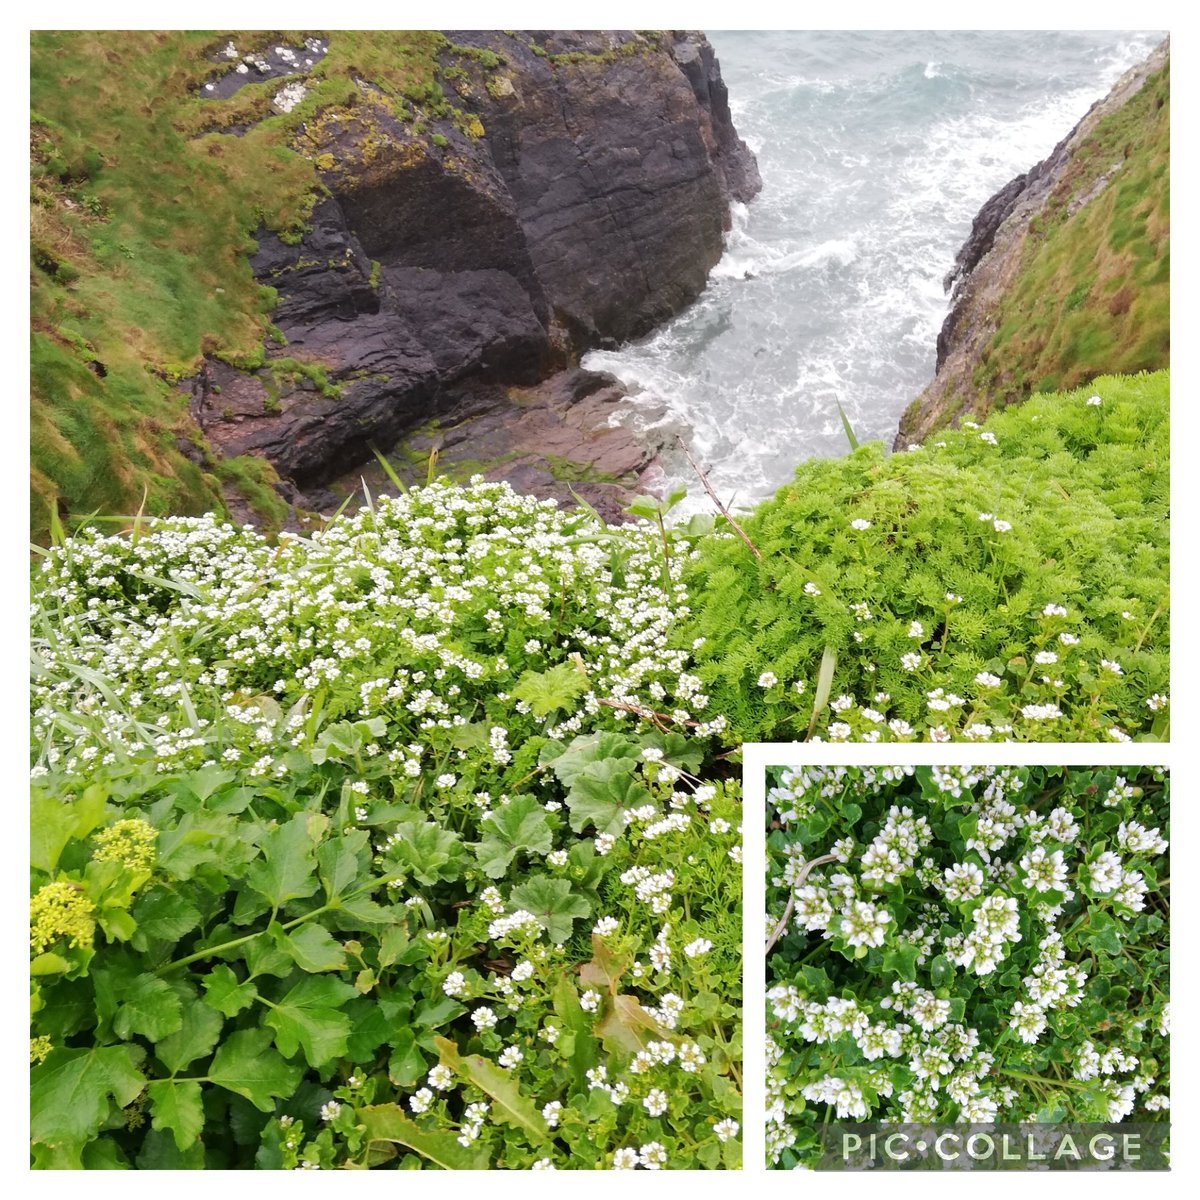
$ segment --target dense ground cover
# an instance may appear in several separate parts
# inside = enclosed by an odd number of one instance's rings
[[[697,670],[735,741],[795,740],[814,735],[829,740],[1164,740],[1168,735],[1169,573],[1169,373],[1100,378],[1077,392],[1039,396],[978,426],[947,432],[913,451],[888,457],[874,444],[840,459],[810,461],[744,524],[762,559],[733,537],[710,539],[688,573],[695,614],[681,625],[681,645],[702,637]]]
[[[713,754],[711,704],[666,635],[688,598],[650,530],[607,531],[590,519],[482,482],[467,490],[438,485],[371,506],[310,538],[268,539],[209,519],[177,519],[111,538],[85,532],[49,552],[36,579],[34,687],[32,1136],[41,1167],[719,1167],[740,1163],[740,799]]]
[[[769,768],[768,823],[768,986],[768,1160],[784,1169],[820,1160],[823,1128],[832,1120],[952,1123],[1165,1120],[1169,1107],[1169,780],[1158,768]]]

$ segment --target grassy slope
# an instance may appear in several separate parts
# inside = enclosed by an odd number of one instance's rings
[[[1031,392],[1075,388],[1100,373],[1129,373],[1169,366],[1169,68],[1150,79],[1127,105],[1104,120],[1077,154],[1030,231],[1019,276],[1001,301],[996,333],[981,357],[973,382],[994,408],[1025,399]],[[1124,163],[1112,182],[1092,201],[1072,213],[1073,201],[1086,196],[1115,163]]]
[[[271,469],[257,458],[199,468],[179,454],[174,434],[194,432],[174,381],[196,369],[203,352],[220,352],[250,364],[260,361],[273,293],[256,285],[246,260],[259,224],[296,237],[320,190],[313,164],[290,146],[299,125],[323,109],[351,104],[359,98],[353,77],[366,78],[387,92],[400,116],[450,117],[475,133],[478,124],[449,104],[438,80],[437,54],[450,47],[438,33],[335,33],[327,57],[310,72],[308,98],[288,115],[266,115],[282,80],[250,84],[227,101],[201,101],[196,91],[217,70],[208,59],[228,38],[197,32],[37,33],[31,39],[31,523],[34,536],[44,540],[51,504],[73,513],[134,511],[147,488],[147,512],[185,512],[219,508],[222,479],[269,491]],[[234,36],[243,53],[274,43],[298,44],[304,34],[242,34]],[[258,119],[243,137],[229,137],[216,130]]]

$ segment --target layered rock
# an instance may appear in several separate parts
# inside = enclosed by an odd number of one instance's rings
[[[935,379],[905,412],[893,448],[900,450],[922,442],[933,430],[969,417],[981,419],[991,407],[991,396],[976,384],[976,371],[999,326],[1000,302],[1022,269],[1030,239],[1051,203],[1070,188],[1076,158],[1093,136],[1100,122],[1126,105],[1168,62],[1169,44],[1164,42],[1147,60],[1124,74],[1105,98],[1097,102],[1047,158],[999,190],[981,209],[944,285],[952,294],[951,308],[938,335]],[[1067,215],[1072,215],[1097,198],[1122,170],[1124,159],[1116,156],[1085,190],[1072,192]]]
[[[293,385],[267,370],[249,376],[215,363],[196,384],[195,410],[211,442],[225,454],[260,453],[303,489],[319,486],[396,442],[405,432],[454,411],[489,412],[496,421],[514,405],[508,389],[527,388],[573,365],[584,350],[642,335],[695,299],[720,255],[731,200],[748,200],[760,186],[755,160],[735,132],[716,58],[702,33],[453,33],[451,77],[461,102],[481,123],[411,120],[383,92],[360,80],[355,104],[321,112],[303,127],[297,146],[312,158],[329,193],[298,246],[262,232],[252,269],[280,297],[273,320],[288,342],[268,354],[324,364],[331,386],[323,392],[302,376]],[[573,403],[574,421],[590,410],[604,427],[607,409]]]

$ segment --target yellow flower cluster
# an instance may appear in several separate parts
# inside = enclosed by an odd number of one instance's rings
[[[93,859],[100,862],[117,861],[123,863],[130,871],[152,868],[156,855],[157,831],[143,819],[124,819],[98,832],[93,838]]]
[[[44,885],[30,900],[31,948],[34,953],[41,953],[60,937],[67,937],[72,948],[90,948],[93,943],[95,923],[92,917],[95,907],[78,886],[68,881],[62,880]]]
[[[30,1039],[30,1065],[40,1064],[48,1055],[53,1048],[53,1044],[50,1037],[44,1035]]]

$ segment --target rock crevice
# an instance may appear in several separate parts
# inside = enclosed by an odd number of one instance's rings
[[[393,444],[405,433],[457,409],[476,409],[489,388],[529,388],[576,364],[584,350],[641,336],[694,300],[721,254],[731,200],[748,200],[760,187],[756,163],[734,128],[715,53],[701,33],[552,32],[515,34],[454,32],[449,40],[476,53],[455,60],[452,77],[462,103],[479,117],[481,132],[443,120],[400,120],[384,95],[362,83],[354,106],[318,114],[302,129],[300,144],[317,165],[329,197],[314,210],[310,230],[296,246],[261,231],[252,264],[256,277],[279,294],[273,320],[288,344],[268,347],[268,356],[322,364],[330,387],[313,391],[310,380],[264,369],[251,375],[217,363],[196,384],[196,409],[209,439],[223,454],[260,453],[301,489],[318,488]],[[561,408],[562,388],[550,388],[548,406]],[[628,447],[622,442],[620,471],[626,475]],[[579,410],[606,414],[608,402]]]

